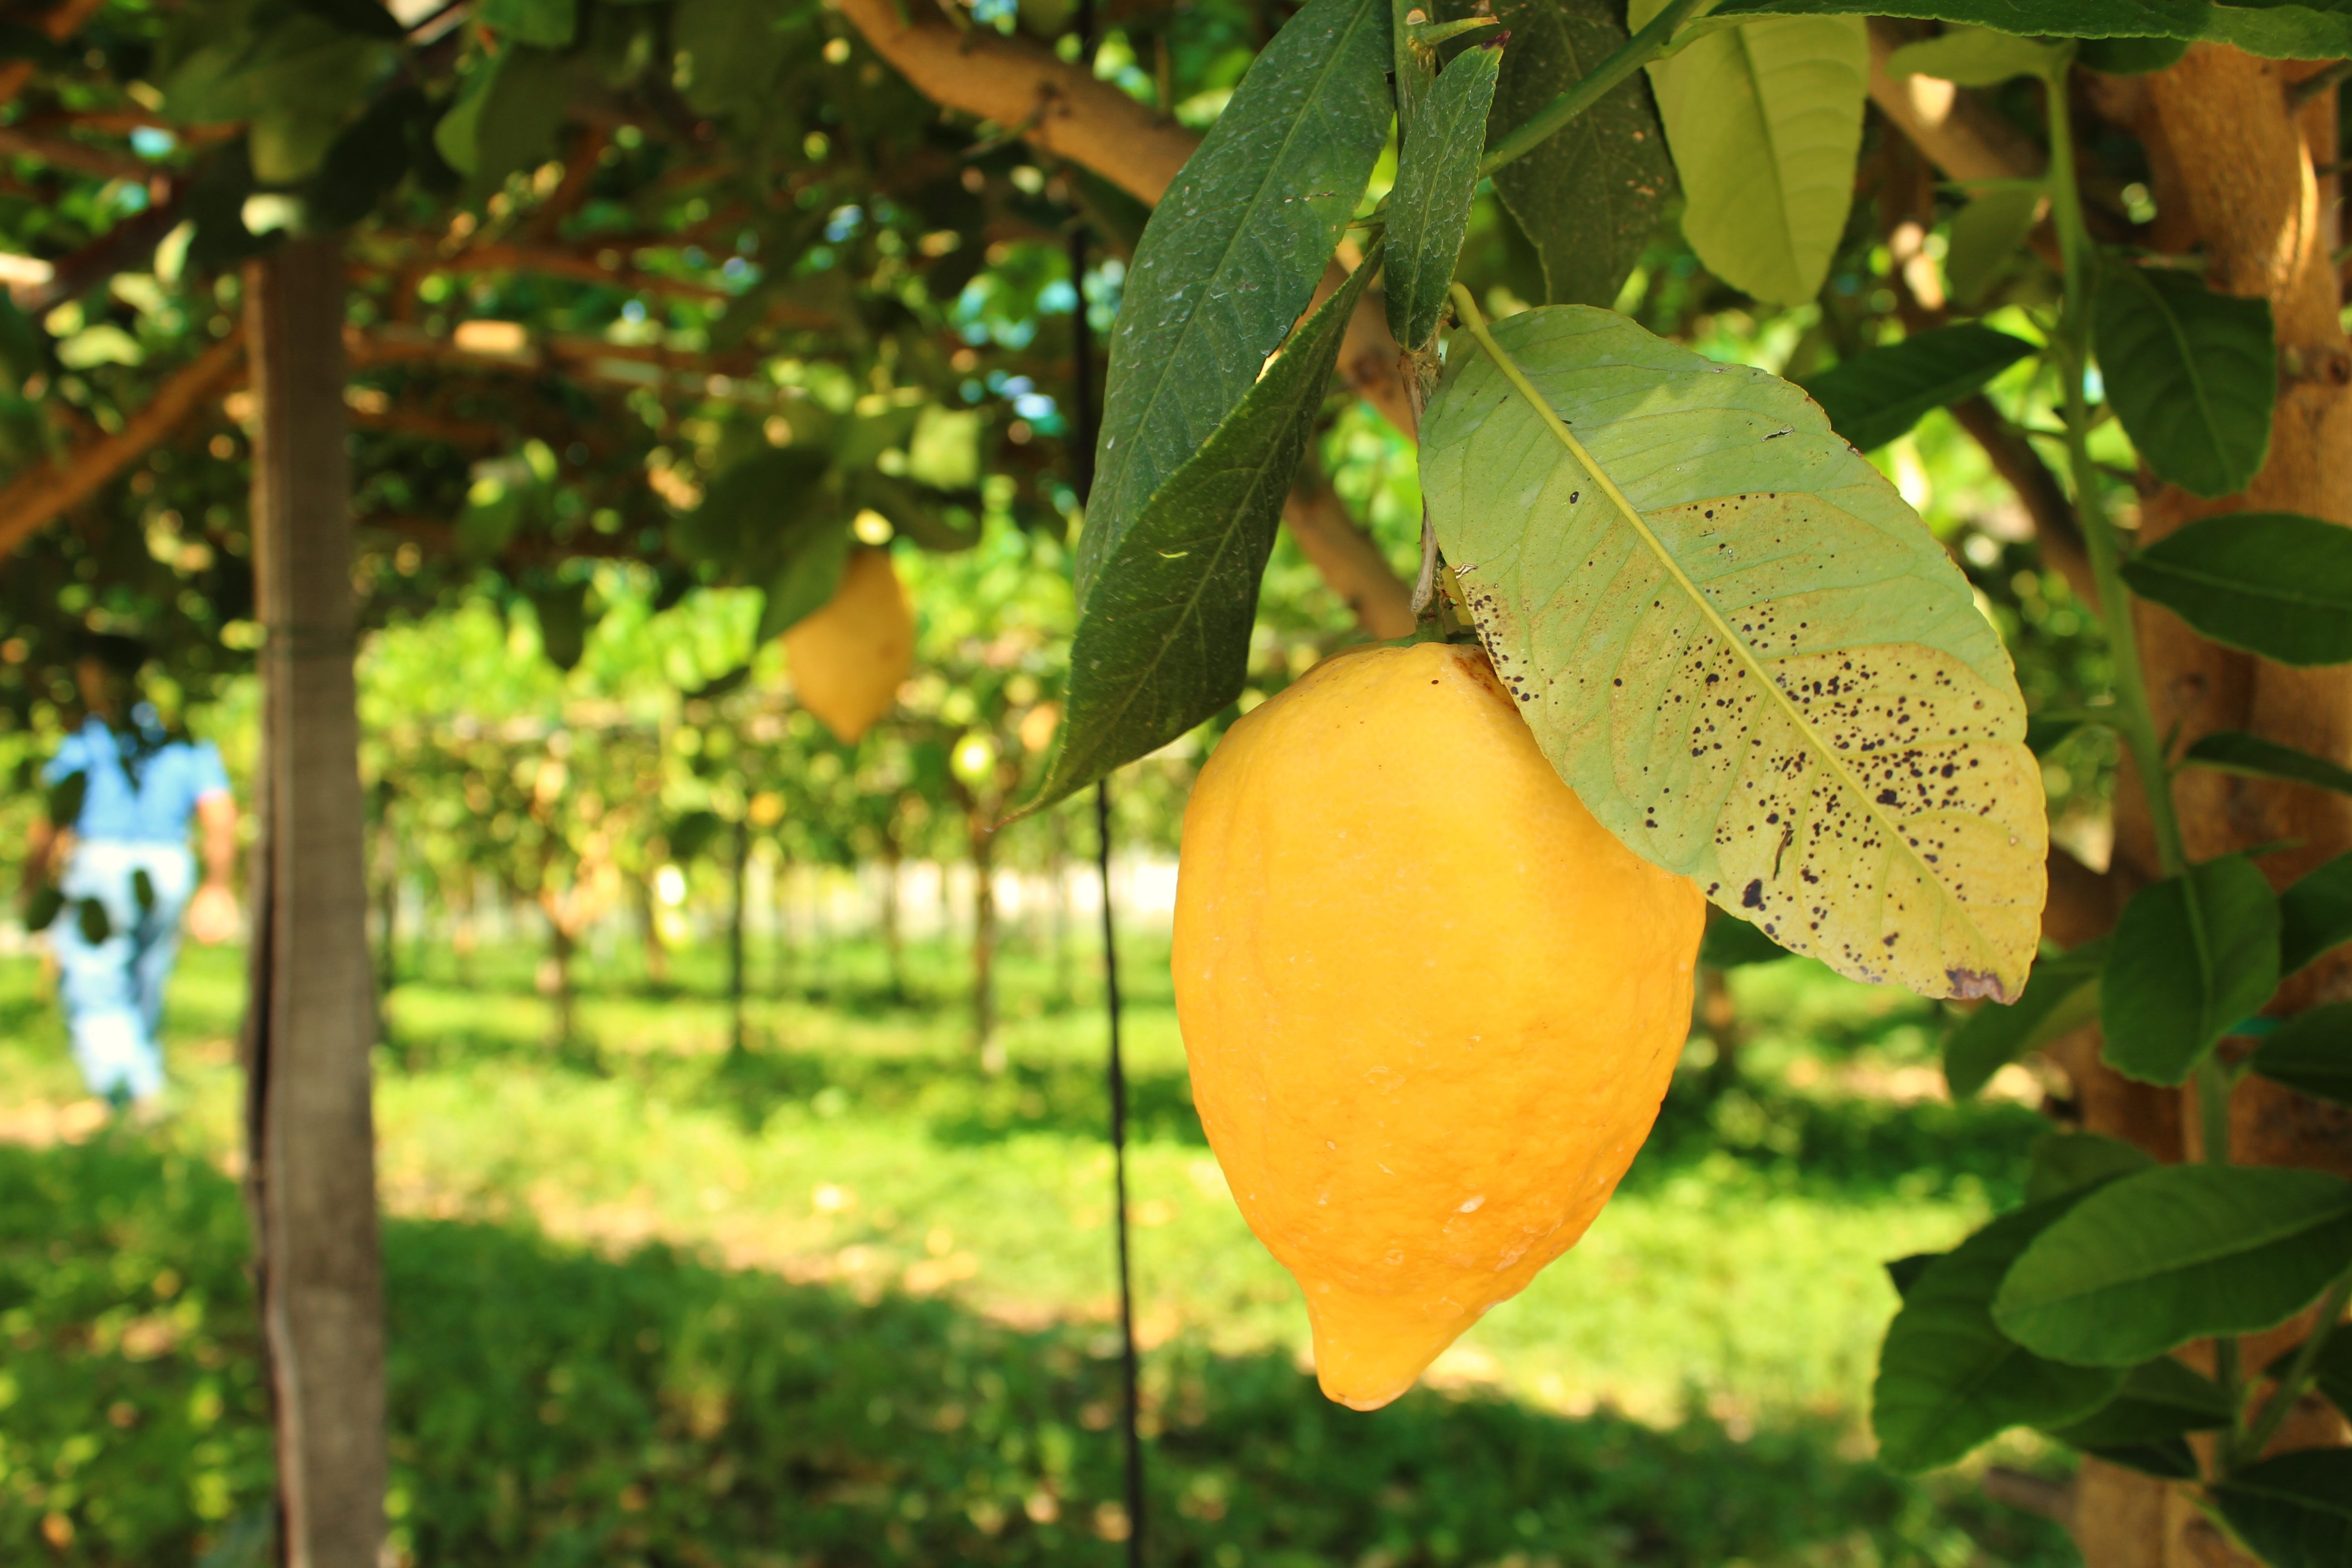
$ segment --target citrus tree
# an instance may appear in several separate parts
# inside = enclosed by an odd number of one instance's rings
[[[2042,1146],[2027,1204],[1946,1254],[1893,1265],[1905,1300],[1882,1352],[1874,1420],[1888,1463],[1947,1465],[2009,1426],[2035,1426],[2087,1455],[2074,1519],[2095,1562],[2166,1561],[2184,1530],[2280,1565],[2340,1561],[2352,1489],[2337,1326],[2352,1287],[2352,1166],[2342,944],[2352,933],[2347,747],[2352,540],[2336,521],[2352,440],[2333,240],[2336,71],[2307,64],[2352,50],[2342,18],[2303,6],[1761,0],[1507,5],[1460,16],[1383,0],[1313,0],[1268,41],[1160,197],[1125,279],[1077,584],[1068,709],[1041,801],[1051,801],[1191,731],[1240,691],[1260,568],[1351,326],[1376,301],[1391,332],[1426,504],[1421,637],[1477,642],[1551,769],[1617,843],[1783,945],[1854,978],[1978,1005],[1952,1037],[1949,1075],[1965,1093],[2013,1057],[2065,1035],[2084,1124]],[[1845,238],[1873,79],[1890,121],[1952,178],[1889,258],[1909,310],[1800,385],[1692,352],[1612,310],[1668,202],[1699,264],[1764,307],[1819,297]],[[2105,629],[2109,669],[2087,704],[2034,715],[1961,570],[1864,453],[1952,404],[1967,409]],[[1433,900],[1503,892],[1507,868],[1455,875],[1443,816],[1346,817],[1370,775],[1283,773],[1270,755],[1227,789],[1275,793],[1200,818],[1186,862],[1218,857],[1190,940],[1180,910],[1178,981],[1197,1072],[1264,982],[1234,973],[1226,923],[1284,921],[1324,892],[1285,879],[1281,814],[1349,836],[1422,833]],[[2035,742],[2087,724],[2112,731],[2123,756],[2115,872],[2094,879],[2051,853]],[[1544,304],[1493,316],[1455,277],[1481,181],[1489,178],[1540,257]],[[1422,1249],[1465,1246],[1465,1221],[1393,1217],[1366,1228],[1339,1298],[1307,1245],[1252,1213],[1322,1313]],[[1137,153],[1087,140],[1127,112],[1009,37],[992,63],[1063,89],[1032,139],[1111,174]],[[935,72],[940,29],[849,5],[869,40],[946,100],[981,96]],[[1386,771],[1482,767],[1474,749],[1433,757],[1404,694],[1365,690],[1353,722],[1397,724]],[[1339,1340],[1377,1373],[1325,1384],[1353,1403],[1393,1396],[1395,1345]],[[1296,1221],[1346,1251],[1345,1216]],[[1873,8],[1942,24],[1916,31],[1864,22]],[[1394,128],[1393,182],[1366,195]]]

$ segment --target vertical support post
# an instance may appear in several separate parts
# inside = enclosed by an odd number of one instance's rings
[[[383,1338],[370,1079],[374,1007],[365,923],[367,896],[353,665],[356,638],[342,345],[345,288],[341,242],[330,238],[293,241],[248,264],[243,279],[257,421],[252,468],[252,512],[264,700],[254,983],[247,1026],[248,1178],[278,1469],[280,1561],[290,1568],[376,1568],[384,1531]]]

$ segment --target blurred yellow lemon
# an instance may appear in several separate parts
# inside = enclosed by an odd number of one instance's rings
[[[887,549],[854,548],[837,590],[825,605],[788,628],[782,636],[797,700],[845,743],[854,743],[894,706],[898,690],[911,668],[916,627],[908,600]]]

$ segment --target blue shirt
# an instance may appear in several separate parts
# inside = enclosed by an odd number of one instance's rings
[[[229,790],[229,781],[216,748],[209,742],[167,741],[147,752],[135,787],[122,761],[116,735],[102,719],[93,716],[61,743],[58,754],[43,770],[43,783],[52,786],[79,771],[87,777],[86,793],[73,829],[85,841],[185,844],[189,819],[202,797]],[[152,724],[152,710],[133,718]]]

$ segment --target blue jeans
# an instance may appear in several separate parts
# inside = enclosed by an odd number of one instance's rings
[[[60,995],[70,1030],[73,1054],[93,1095],[144,1100],[161,1091],[164,1083],[163,1061],[158,1042],[164,988],[176,956],[181,915],[194,885],[194,858],[183,845],[92,841],[77,844],[59,885],[68,902],[47,930],[60,970]],[[91,942],[81,930],[80,902],[94,898],[105,910],[110,930],[103,942]],[[153,898],[143,909],[136,889],[136,872],[145,871]]]

